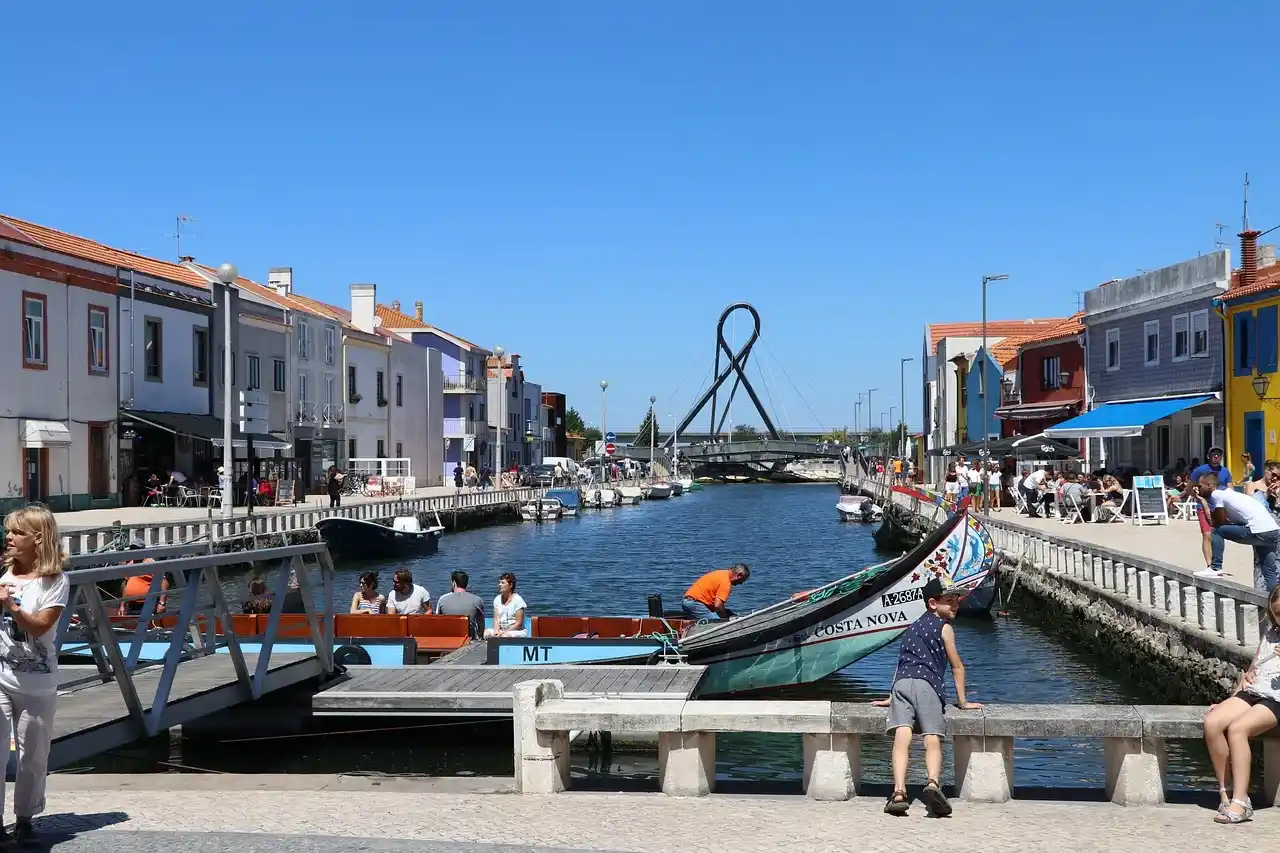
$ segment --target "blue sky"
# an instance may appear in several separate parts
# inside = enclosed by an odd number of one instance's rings
[[[924,323],[978,320],[983,273],[1011,274],[992,289],[991,318],[1069,315],[1083,289],[1212,250],[1220,222],[1235,259],[1243,173],[1251,172],[1254,226],[1280,225],[1275,52],[1263,36],[1275,18],[1263,3],[1078,3],[1052,10],[1021,2],[880,4],[844,2],[561,2],[277,3],[18,4],[7,9],[0,44],[7,70],[0,211],[160,257],[172,257],[175,214],[198,216],[184,245],[203,262],[230,260],[259,281],[270,266],[291,265],[304,292],[343,305],[349,282],[377,282],[381,301],[426,302],[427,320],[469,339],[522,353],[529,379],[565,393],[590,422],[599,422],[599,379],[608,378],[610,423],[638,425],[652,393],[664,420],[688,407],[710,371],[717,315],[731,301],[751,301],[764,316],[759,365],[748,370],[783,426],[846,425],[859,391],[876,386],[875,415],[898,402],[899,357],[919,357]],[[908,392],[908,421],[919,424],[918,362]],[[760,423],[743,399],[734,404],[734,421]]]

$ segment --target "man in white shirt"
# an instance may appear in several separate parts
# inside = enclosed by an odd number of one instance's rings
[[[413,582],[412,573],[407,569],[400,569],[393,574],[393,587],[386,599],[386,613],[401,615],[428,615],[432,612],[430,595],[426,588]]]
[[[1049,473],[1049,468],[1039,468],[1032,470],[1024,468],[1020,488],[1027,505],[1027,513],[1029,517],[1040,518],[1040,509],[1042,504],[1048,497],[1042,490]]]
[[[1226,539],[1248,545],[1253,548],[1255,588],[1268,595],[1277,583],[1277,550],[1280,546],[1280,526],[1264,504],[1250,496],[1230,489],[1218,489],[1218,475],[1208,471],[1199,477],[1200,493],[1209,497],[1198,497],[1202,511],[1208,515],[1213,526],[1211,537],[1211,559],[1209,567],[1196,575],[1203,577],[1218,578],[1223,577],[1222,562]]]

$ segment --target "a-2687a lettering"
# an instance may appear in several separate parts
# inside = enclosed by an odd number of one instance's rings
[[[881,599],[881,606],[886,608],[893,607],[923,599],[923,588],[918,586],[906,589],[885,593]]]

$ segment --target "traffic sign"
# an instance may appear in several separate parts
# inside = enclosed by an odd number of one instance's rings
[[[606,455],[611,456],[615,454],[616,450],[616,445],[611,442],[605,444],[604,451]]]
[[[604,434],[604,441],[611,443],[616,442],[617,438],[614,432],[611,431]]]

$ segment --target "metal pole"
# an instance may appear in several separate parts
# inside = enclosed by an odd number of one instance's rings
[[[982,359],[980,363],[980,380],[983,432],[983,449],[979,466],[979,474],[984,484],[983,514],[989,516],[990,512],[990,505],[985,486],[989,484],[989,478],[986,472],[989,462],[988,389],[988,366],[986,362],[989,357],[987,347],[987,287],[989,278],[984,275],[982,283]]]
[[[232,327],[231,284],[224,281],[222,292],[224,308],[224,330],[223,389],[224,393],[223,464],[231,488],[224,490],[220,504],[222,517],[227,518],[232,516],[234,500],[233,441],[232,406],[232,380],[233,376]]]
[[[907,431],[906,422],[905,395],[905,364],[914,360],[913,357],[900,358],[900,417],[899,440],[899,454],[900,458],[905,456],[906,450],[906,435]]]

